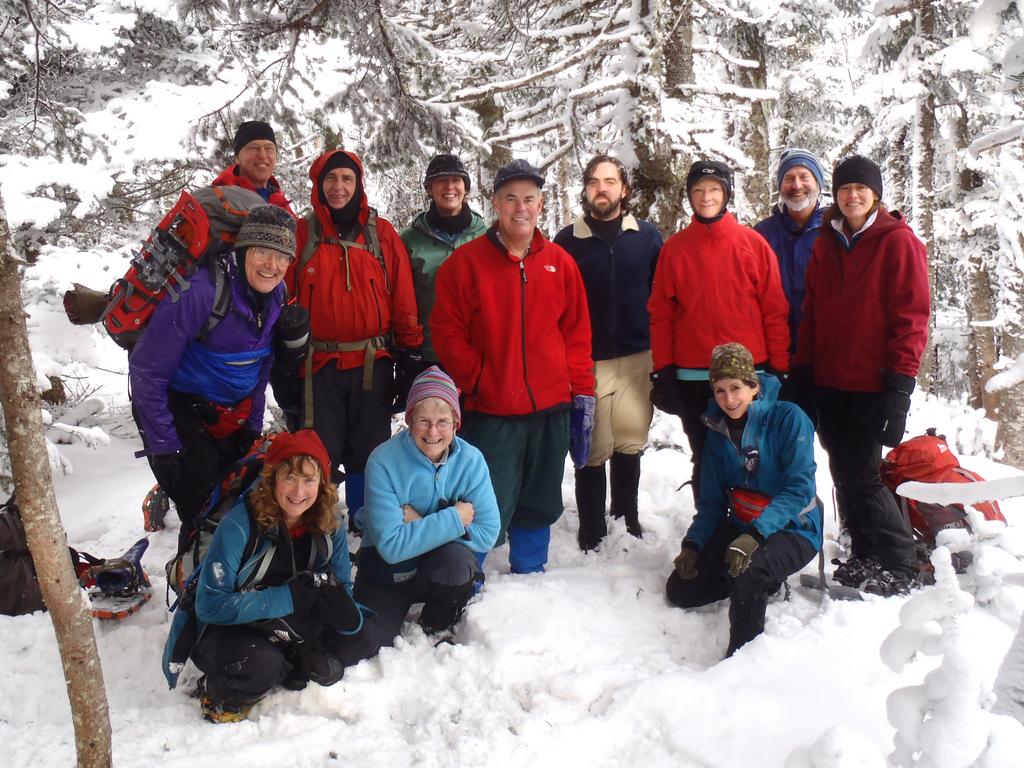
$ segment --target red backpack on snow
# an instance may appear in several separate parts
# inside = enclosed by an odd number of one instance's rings
[[[929,428],[925,434],[907,440],[889,452],[880,464],[880,474],[884,483],[896,496],[901,507],[908,515],[916,536],[931,547],[935,546],[935,537],[940,530],[948,528],[969,528],[966,513],[962,504],[942,504],[923,502],[898,496],[896,489],[902,482],[913,481],[931,483],[969,483],[985,480],[981,476],[960,466],[958,459],[949,447],[944,436],[936,434],[936,428]],[[985,501],[972,505],[988,520],[1006,521],[996,501]]]

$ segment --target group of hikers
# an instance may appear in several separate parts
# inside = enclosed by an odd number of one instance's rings
[[[259,480],[220,522],[201,566],[194,611],[203,628],[190,656],[202,672],[198,694],[208,720],[237,721],[274,686],[330,685],[350,666],[394,642],[413,603],[423,603],[418,620],[426,633],[446,638],[481,585],[484,557],[507,540],[512,573],[541,573],[547,564],[551,525],[563,514],[561,487],[567,453],[574,464],[579,548],[595,551],[608,533],[606,509],[636,538],[644,536],[637,504],[641,459],[655,407],[679,417],[690,444],[695,513],[666,584],[668,601],[685,608],[729,598],[729,655],[764,630],[767,598],[822,550],[822,505],[815,492],[814,428],[829,456],[839,516],[850,533],[853,551],[834,571],[836,581],[884,596],[908,592],[917,571],[912,530],[877,473],[882,447],[900,443],[927,331],[929,302],[925,248],[896,212],[886,210],[879,166],[861,155],[843,159],[832,172],[833,205],[824,207],[825,177],[819,160],[803,148],[783,151],[777,170],[778,206],[752,230],[727,210],[733,194],[732,171],[720,161],[696,161],[685,180],[692,221],[665,241],[656,227],[631,213],[628,170],[612,155],[596,155],[582,171],[581,215],[549,241],[536,226],[544,204],[544,174],[522,158],[496,172],[490,197],[496,219],[490,226],[467,202],[472,177],[458,156],[440,153],[429,162],[422,181],[430,203],[401,234],[368,204],[361,159],[344,149],[325,152],[311,164],[310,214],[297,218],[274,176],[278,145],[271,125],[249,120],[233,139],[236,162],[212,183],[249,189],[267,201],[248,212],[227,265],[230,308],[211,331],[204,327],[216,301],[213,270],[197,270],[190,289],[160,303],[129,361],[133,406],[154,475],[189,533],[213,488],[262,433],[266,388],[288,342],[308,343],[308,353],[285,374],[290,430],[273,438]],[[338,498],[341,484],[351,529],[361,535],[355,583]],[[391,437],[391,413],[404,413],[406,429]]]

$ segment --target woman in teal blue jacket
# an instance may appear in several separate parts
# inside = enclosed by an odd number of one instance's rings
[[[328,686],[341,678],[345,666],[360,660],[357,637],[363,624],[361,612],[351,596],[351,568],[346,535],[337,518],[337,489],[330,481],[330,461],[321,440],[311,429],[273,437],[259,479],[220,521],[201,566],[195,597],[198,639],[191,651],[191,658],[203,673],[198,692],[204,717],[216,723],[242,720],[254,704],[278,684],[298,690],[311,681]],[[165,649],[165,671],[172,688],[181,669],[170,666],[188,612],[178,610]]]
[[[461,419],[457,388],[450,377],[434,365],[415,378],[407,400],[406,422],[409,428],[378,447],[371,455],[366,468],[366,502],[355,518],[363,533],[355,591],[356,598],[376,614],[368,621],[367,643],[373,637],[379,645],[391,645],[413,603],[424,602],[418,622],[430,634],[450,632],[473,593],[483,559],[496,540],[501,523],[487,464],[479,450],[454,435]]]
[[[822,514],[816,495],[812,423],[798,406],[777,400],[779,381],[769,374],[757,375],[751,353],[740,344],[732,343],[715,347],[708,372],[714,397],[703,418],[709,429],[701,466],[701,498],[666,586],[667,598],[678,607],[696,607],[729,597],[730,637],[727,656],[763,631],[768,597],[790,576],[811,561],[822,546]]]

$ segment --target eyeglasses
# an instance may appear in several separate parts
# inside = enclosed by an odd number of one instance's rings
[[[261,247],[251,247],[246,254],[246,257],[258,263],[269,263],[272,259],[278,264],[287,267],[294,259],[294,257],[272,249]]]
[[[434,421],[424,418],[414,419],[413,426],[417,429],[426,432],[432,428],[436,428],[438,432],[446,433],[452,430],[454,426],[454,422],[449,419],[442,419]]]

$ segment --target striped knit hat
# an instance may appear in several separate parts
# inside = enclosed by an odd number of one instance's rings
[[[249,246],[270,248],[294,259],[296,247],[296,223],[290,214],[282,208],[272,205],[260,205],[252,208],[239,230],[235,243],[235,248],[242,249]]]
[[[407,424],[411,424],[411,415],[416,405],[421,401],[427,398],[434,397],[441,399],[452,407],[457,425],[461,422],[461,411],[459,401],[459,392],[452,378],[437,366],[433,365],[426,369],[415,378],[408,394],[405,418]]]

